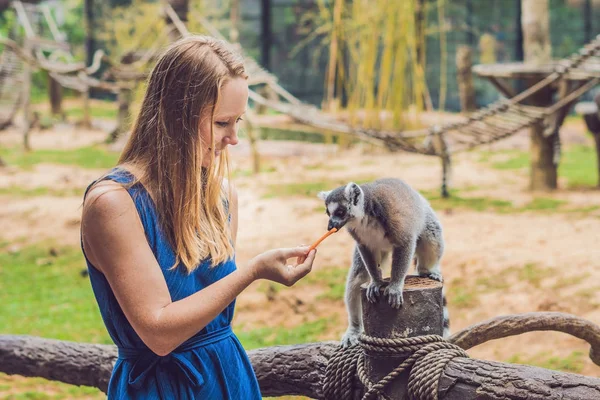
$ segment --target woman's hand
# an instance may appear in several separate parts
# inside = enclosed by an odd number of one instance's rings
[[[293,248],[282,248],[270,250],[260,254],[250,260],[250,266],[253,270],[255,279],[265,279],[280,283],[287,286],[291,286],[310,272],[316,254],[316,250],[312,250],[309,254],[309,246],[301,246]],[[294,263],[287,262],[289,258],[296,258]]]

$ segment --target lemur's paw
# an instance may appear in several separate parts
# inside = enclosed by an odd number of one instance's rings
[[[388,299],[388,301],[391,307],[398,309],[402,306],[403,302],[403,289],[404,285],[389,285],[384,289],[384,294]]]
[[[443,278],[441,272],[427,272],[419,274],[421,277],[425,277],[431,279],[441,282],[443,282]]]
[[[358,344],[359,340],[360,333],[358,330],[354,330],[348,329],[341,339],[341,343],[340,344],[342,348],[346,348],[351,347]]]
[[[368,286],[366,292],[366,296],[368,301],[372,303],[378,302],[377,301],[380,294],[380,291],[381,287],[385,284],[382,282],[371,282]]]

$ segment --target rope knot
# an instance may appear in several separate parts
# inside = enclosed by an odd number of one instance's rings
[[[384,388],[405,371],[409,371],[407,392],[410,399],[423,400],[437,400],[439,378],[448,362],[457,357],[469,357],[463,349],[449,342],[437,335],[430,335],[407,338],[379,338],[362,334],[359,340],[359,344],[345,349],[340,347],[329,361],[326,370],[324,388],[324,394],[326,399],[351,399],[358,390],[356,383],[356,376],[366,390],[361,400],[380,398],[388,398],[383,392]],[[378,382],[374,383],[370,381],[366,372],[365,363],[365,355],[374,356],[388,356],[391,354],[406,358],[395,368]]]

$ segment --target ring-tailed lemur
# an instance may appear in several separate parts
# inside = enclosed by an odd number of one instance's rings
[[[347,278],[345,294],[345,301],[349,317],[349,325],[341,341],[344,347],[356,344],[363,328],[360,286],[370,280],[366,294],[368,301],[376,302],[384,283],[380,267],[391,253],[391,280],[383,291],[391,306],[398,308],[402,305],[404,281],[415,255],[417,259],[416,269],[419,275],[442,281],[440,262],[444,249],[444,244],[442,227],[435,213],[426,199],[402,180],[390,178],[383,178],[361,185],[352,182],[329,191],[319,192],[318,197],[325,201],[326,212],[329,217],[328,230],[335,227],[339,230],[345,226],[355,242],[352,265]],[[449,335],[449,318],[444,291],[442,287],[444,338]]]

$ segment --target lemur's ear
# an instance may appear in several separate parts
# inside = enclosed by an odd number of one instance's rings
[[[318,198],[324,201],[325,201],[327,197],[331,192],[332,191],[320,191],[317,195]]]
[[[344,192],[346,198],[351,204],[355,206],[357,205],[364,194],[360,186],[353,182],[351,182],[347,184],[347,185]]]

